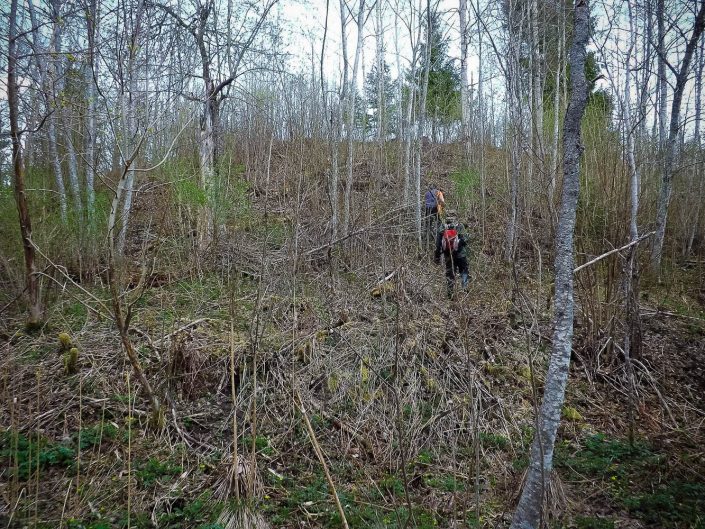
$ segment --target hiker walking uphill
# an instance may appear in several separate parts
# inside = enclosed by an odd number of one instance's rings
[[[460,274],[462,287],[466,288],[468,284],[469,274],[467,253],[468,241],[464,226],[456,221],[454,212],[448,212],[447,218],[444,224],[439,228],[436,239],[436,246],[434,256],[434,260],[436,264],[440,264],[440,258],[442,253],[444,257],[446,270],[447,289],[448,297],[451,298],[454,290],[455,276],[456,271]]]
[[[424,201],[424,218],[427,224],[427,232],[433,232],[440,216],[442,218],[445,202],[444,195],[441,189],[432,184],[431,184],[425,194]]]

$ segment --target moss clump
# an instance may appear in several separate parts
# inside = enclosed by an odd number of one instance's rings
[[[66,374],[75,374],[77,370],[78,364],[78,349],[75,347],[71,347],[70,349],[64,352],[64,367]]]
[[[563,418],[569,421],[576,422],[584,420],[582,416],[575,408],[569,406],[565,406],[562,411]]]
[[[72,342],[71,338],[69,334],[65,332],[58,333],[58,340],[60,345],[60,349],[62,352],[69,351],[72,347]]]

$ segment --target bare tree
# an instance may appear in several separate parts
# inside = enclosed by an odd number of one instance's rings
[[[51,164],[53,170],[56,190],[59,200],[61,217],[64,223],[67,221],[68,207],[62,168],[57,146],[55,100],[55,95],[51,89],[55,78],[54,60],[43,61],[42,56],[44,51],[41,44],[39,32],[40,27],[33,0],[28,0],[28,8],[32,30],[32,46],[33,56],[40,81],[39,84],[43,99],[46,115],[47,140]],[[54,53],[54,38],[52,32],[52,38],[47,51],[51,57]]]
[[[227,50],[228,73],[221,77],[221,73],[213,68],[213,50],[217,51],[217,42],[211,42],[216,35],[211,35],[212,29],[219,19],[214,0],[198,0],[195,13],[187,20],[170,6],[155,2],[153,4],[169,14],[175,22],[191,36],[198,51],[203,85],[203,94],[201,99],[202,111],[199,141],[200,185],[210,203],[199,214],[197,230],[200,250],[204,250],[209,246],[215,233],[213,202],[218,153],[217,148],[219,139],[220,113],[221,104],[227,95],[227,91],[240,74],[240,66],[263,26],[271,10],[278,0],[267,0],[249,29],[241,25],[242,33],[236,37],[229,33],[228,41],[232,47]]]
[[[564,123],[564,177],[558,227],[555,242],[555,298],[554,327],[551,358],[545,384],[543,400],[531,449],[530,462],[521,496],[511,524],[512,529],[535,529],[540,527],[544,500],[553,465],[554,446],[564,401],[569,371],[572,346],[574,303],[573,295],[574,237],[577,207],[580,189],[579,170],[582,148],[581,133],[581,122],[587,102],[588,88],[585,73],[586,49],[590,34],[590,8],[587,0],[577,0],[574,9],[573,40],[569,54],[571,73],[571,95]]]
[[[353,146],[356,105],[357,77],[360,66],[363,40],[365,0],[359,0],[356,22],[357,28],[357,43],[348,92],[347,111],[347,128],[346,132],[347,136],[347,175],[345,184],[344,199],[343,234],[348,236],[350,224],[350,212],[352,191],[353,173]],[[345,42],[346,38],[343,26],[342,42]],[[341,0],[341,10],[344,2]],[[347,53],[344,52],[344,56],[347,59]],[[343,44],[343,49],[346,49],[345,44]],[[383,72],[378,72],[379,76]],[[343,61],[347,64],[347,60]]]
[[[85,145],[86,167],[85,177],[86,181],[86,201],[87,217],[90,224],[94,221],[95,213],[95,177],[97,161],[96,153],[97,133],[97,94],[95,80],[98,76],[97,72],[96,49],[96,40],[98,36],[99,9],[97,0],[87,0],[85,14],[88,48],[88,63],[89,77],[87,81],[87,119]]]
[[[459,0],[460,43],[460,49],[461,55],[460,59],[461,91],[461,109],[462,133],[466,157],[469,157],[469,124],[470,118],[469,99],[468,68],[467,62],[468,46],[468,35],[469,31],[467,17],[468,11],[467,4],[467,0]]]
[[[22,157],[21,134],[18,117],[19,109],[19,103],[17,77],[17,11],[18,7],[17,0],[11,0],[9,21],[7,64],[7,93],[9,109],[10,132],[12,145],[13,179],[14,191],[19,218],[20,229],[24,254],[26,291],[29,303],[28,326],[33,327],[37,325],[41,318],[41,309],[38,278],[36,274],[35,255],[35,249],[32,240],[32,227],[26,193]]]
[[[668,212],[672,191],[672,183],[677,143],[681,126],[680,113],[684,90],[688,80],[691,62],[700,37],[705,27],[705,0],[701,0],[690,37],[688,41],[678,71],[668,63],[669,68],[674,72],[676,81],[671,109],[671,113],[668,140],[664,147],[663,162],[661,173],[661,183],[657,207],[656,232],[652,249],[650,265],[652,272],[656,273],[660,270]],[[659,57],[666,61],[666,58],[660,52]]]

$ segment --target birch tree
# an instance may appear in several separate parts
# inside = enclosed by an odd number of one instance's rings
[[[663,163],[661,171],[661,180],[657,206],[656,227],[656,232],[652,249],[650,265],[652,272],[656,273],[660,270],[668,212],[672,191],[672,183],[677,144],[681,127],[680,112],[684,91],[689,78],[690,66],[696,47],[705,27],[705,0],[701,0],[695,17],[694,24],[678,69],[669,65],[674,72],[676,81],[671,109],[670,123],[667,141],[663,150]],[[660,52],[659,57],[667,60]]]
[[[18,212],[20,230],[23,248],[25,271],[25,288],[29,303],[28,326],[35,327],[39,324],[41,317],[41,309],[39,293],[39,285],[35,261],[35,250],[32,240],[32,226],[26,192],[22,159],[21,133],[19,123],[19,105],[17,63],[17,37],[18,33],[17,20],[18,0],[11,0],[9,20],[7,63],[7,94],[9,110],[10,131],[12,147],[12,174],[15,199]]]
[[[137,60],[142,44],[143,19],[145,15],[145,0],[138,0],[135,12],[130,14],[131,24],[126,44],[127,50],[126,80],[122,80],[121,109],[121,124],[123,141],[122,150],[122,163],[127,169],[125,177],[120,179],[117,192],[118,202],[122,197],[122,209],[120,230],[115,249],[117,255],[122,255],[124,250],[132,205],[135,180],[135,162],[127,164],[127,158],[134,147],[133,142],[137,136],[137,100],[138,96],[137,81]]]
[[[197,224],[199,247],[202,251],[210,246],[217,228],[214,224],[214,195],[220,127],[220,111],[222,102],[228,96],[228,91],[240,74],[240,67],[263,26],[270,12],[279,0],[267,0],[260,9],[252,9],[252,13],[258,13],[252,19],[249,28],[246,23],[253,4],[243,4],[245,18],[240,27],[242,31],[239,35],[233,35],[228,31],[227,41],[231,47],[226,50],[227,60],[227,73],[223,73],[213,66],[213,57],[219,51],[218,40],[218,21],[220,17],[214,0],[198,0],[194,14],[190,18],[185,18],[170,6],[156,2],[151,2],[165,12],[184,30],[191,36],[198,53],[202,81],[201,112],[199,139],[199,183],[207,199],[207,204],[200,212]]]
[[[554,446],[561,415],[569,372],[572,345],[574,304],[573,294],[574,238],[577,207],[580,189],[579,164],[582,150],[581,131],[581,122],[588,99],[588,87],[585,75],[586,49],[590,32],[590,8],[587,0],[577,0],[574,9],[573,40],[569,55],[571,74],[571,95],[565,117],[563,142],[564,156],[563,170],[564,176],[558,227],[555,242],[555,292],[554,327],[551,358],[545,384],[543,400],[538,417],[530,454],[530,462],[520,499],[511,524],[511,529],[537,529],[541,525],[544,500],[553,465]]]
[[[353,143],[354,135],[356,103],[357,77],[360,65],[360,60],[362,51],[364,24],[365,0],[359,0],[358,9],[356,20],[357,32],[357,40],[354,60],[348,89],[347,114],[347,175],[345,184],[344,199],[343,234],[346,235],[349,233],[353,174]],[[342,39],[343,43],[347,40],[343,31]],[[342,9],[344,0],[341,0],[341,9]],[[346,51],[343,56],[347,56]]]
[[[63,137],[65,141],[64,146],[68,161],[68,179],[75,212],[79,219],[82,212],[82,204],[77,161],[68,114],[69,113],[67,96],[65,92],[65,61],[62,54],[63,32],[64,21],[62,19],[60,0],[52,0],[50,5],[53,31],[52,37],[53,43],[55,76],[54,78],[56,95],[54,102],[57,116],[57,122],[63,125]],[[55,163],[60,163],[56,154]]]
[[[52,87],[54,82],[55,76],[54,60],[50,59],[46,61],[41,59],[45,51],[42,45],[39,30],[40,26],[34,5],[33,0],[28,0],[28,9],[32,31],[32,53],[40,81],[39,85],[42,95],[46,116],[46,136],[51,164],[54,175],[54,180],[59,203],[62,222],[67,223],[68,207],[63,172],[57,146],[57,138],[56,129],[57,115],[55,109],[58,104]],[[54,54],[54,31],[46,52],[51,58]]]
[[[89,224],[93,223],[95,215],[95,177],[97,161],[96,153],[97,131],[97,94],[95,81],[98,77],[96,55],[96,40],[98,36],[99,9],[97,0],[88,0],[85,10],[85,16],[88,46],[88,60],[87,99],[88,103],[85,146],[86,168],[85,176],[86,182],[86,207]]]
[[[461,102],[462,140],[464,144],[466,158],[469,158],[469,123],[470,119],[468,72],[467,73],[468,35],[469,31],[467,19],[468,9],[467,4],[467,0],[459,0],[460,43],[461,59],[460,57],[461,71],[460,73]]]

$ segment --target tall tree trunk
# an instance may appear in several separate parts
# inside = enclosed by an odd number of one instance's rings
[[[659,145],[662,149],[665,147],[666,139],[667,103],[667,85],[666,62],[666,51],[665,40],[666,36],[665,25],[665,0],[657,0],[656,15],[658,32],[657,35],[657,77],[658,99],[658,123]]]
[[[394,16],[394,34],[395,58],[397,73],[397,80],[396,84],[397,92],[397,120],[396,137],[398,146],[399,158],[400,160],[404,159],[404,164],[399,164],[401,171],[404,171],[403,176],[403,185],[402,205],[408,204],[410,197],[410,184],[408,180],[408,167],[406,166],[405,149],[405,141],[404,139],[406,131],[405,124],[405,117],[403,103],[403,77],[401,74],[401,58],[399,46],[399,37],[398,18],[400,17]]]
[[[73,130],[72,132],[69,110],[63,101],[65,95],[63,94],[64,84],[64,61],[62,55],[62,23],[60,9],[60,0],[52,0],[51,2],[53,25],[53,46],[58,66],[56,68],[55,89],[60,98],[56,105],[56,112],[58,116],[56,123],[63,125],[64,130],[65,146],[68,162],[68,178],[75,211],[75,214],[79,219],[82,212],[82,205],[76,155],[72,139]]]
[[[536,164],[537,180],[540,184],[542,188],[550,187],[550,183],[545,166],[544,151],[543,124],[543,115],[544,111],[543,102],[543,66],[541,58],[541,46],[540,42],[538,0],[532,0],[530,8],[532,50],[533,76],[533,81],[532,126],[534,142],[532,146],[532,158],[536,157]]]
[[[559,18],[559,36],[556,68],[554,81],[553,130],[553,138],[551,160],[550,179],[548,187],[548,204],[552,227],[556,221],[555,216],[555,196],[556,182],[559,169],[559,153],[560,119],[561,81],[562,65],[564,61],[565,47],[565,5],[562,0]]]
[[[646,136],[647,128],[647,108],[649,96],[649,83],[652,72],[652,34],[653,30],[652,1],[645,1],[644,12],[642,48],[643,58],[640,65],[642,72],[639,90],[639,111],[638,115],[639,127],[639,135],[642,139]]]
[[[25,272],[26,290],[29,304],[28,327],[35,327],[41,319],[41,310],[38,279],[36,274],[35,255],[35,249],[32,242],[32,227],[25,187],[21,147],[21,134],[18,121],[19,103],[17,80],[17,0],[11,0],[8,38],[7,91],[12,149],[13,173],[14,194],[18,211],[25,265]]]
[[[705,0],[701,0],[691,36],[687,44],[677,76],[672,105],[669,130],[669,136],[665,148],[660,191],[657,206],[656,232],[652,249],[650,266],[653,273],[657,273],[660,269],[667,220],[667,216],[672,190],[673,167],[675,162],[675,156],[680,126],[680,111],[684,91],[688,78],[691,61],[699,39],[705,27]]]
[[[39,25],[34,6],[33,0],[28,0],[28,8],[32,30],[33,42],[32,47],[37,69],[40,73],[41,80],[40,84],[45,106],[45,110],[48,114],[46,122],[47,126],[47,140],[50,161],[54,175],[56,190],[59,200],[61,218],[63,222],[67,223],[67,213],[68,207],[62,168],[58,152],[56,136],[56,114],[52,106],[56,106],[55,99],[51,95],[51,86],[55,79],[55,69],[53,60],[46,61],[42,60],[42,47],[40,42]],[[55,39],[55,34],[53,31],[48,51],[49,56],[53,55]]]
[[[324,119],[328,124],[328,137],[331,161],[330,162],[330,173],[328,191],[331,204],[331,241],[337,240],[338,222],[338,148],[339,126],[337,118],[339,114],[337,108],[331,108],[328,104],[328,98],[324,76],[324,70],[325,50],[328,27],[328,23],[330,0],[326,0],[326,10],[324,28],[324,33],[321,46],[320,67],[320,80]]]
[[[352,195],[354,146],[353,142],[354,136],[356,104],[357,78],[362,50],[363,38],[364,22],[363,18],[365,6],[365,0],[359,0],[359,4],[357,18],[356,22],[357,26],[357,41],[355,55],[348,93],[348,106],[347,110],[348,116],[347,131],[347,175],[345,184],[344,201],[343,234],[348,235],[350,227],[350,212]]]
[[[430,69],[431,65],[432,25],[430,0],[427,0],[426,7],[426,47],[424,57],[423,79],[420,96],[420,108],[416,138],[416,155],[414,187],[415,207],[415,221],[417,236],[419,247],[422,247],[422,228],[421,205],[421,173],[422,145],[421,138],[425,133],[427,101]]]
[[[127,92],[123,94],[123,135],[125,139],[125,144],[123,152],[123,157],[130,157],[135,146],[138,125],[137,120],[137,56],[141,48],[142,34],[142,23],[145,7],[144,0],[139,0],[137,5],[130,37],[129,44],[127,71]],[[126,241],[132,205],[135,177],[135,159],[129,165],[126,178],[120,180],[120,184],[124,186],[124,199],[122,204],[121,225],[116,247],[117,255],[122,255]]]
[[[467,0],[459,0],[460,35],[461,53],[460,67],[461,83],[460,89],[461,105],[461,122],[462,138],[466,160],[464,161],[468,163],[470,154],[469,131],[470,114],[469,103],[468,67],[467,63],[468,41]]]
[[[623,112],[627,163],[630,176],[630,242],[634,243],[639,238],[638,223],[638,218],[640,183],[640,176],[636,162],[634,137],[635,133],[632,117],[631,101],[632,79],[632,56],[636,50],[636,41],[637,33],[635,27],[631,1],[628,0],[628,4],[630,31],[630,43],[626,59],[626,65]],[[629,250],[626,274],[626,285],[625,289],[626,305],[626,320],[627,328],[624,341],[624,355],[631,384],[632,369],[631,358],[639,358],[641,347],[641,324],[639,307],[638,284],[638,273],[637,248],[635,243]],[[632,434],[633,418],[632,398],[630,398],[629,411],[630,421],[630,439]]]
[[[486,215],[486,189],[485,166],[485,145],[486,139],[485,134],[486,130],[485,117],[483,58],[483,36],[482,25],[479,20],[480,16],[480,0],[477,0],[477,7],[476,11],[477,15],[478,51],[478,109],[479,137],[480,165],[479,170],[481,201],[481,227],[482,243],[484,247],[485,241]]]
[[[381,160],[386,124],[386,104],[385,97],[386,89],[384,48],[383,37],[384,30],[382,16],[382,8],[383,4],[382,0],[378,0],[376,4],[376,52],[377,74],[377,140],[379,144],[380,154],[380,170],[382,169]]]
[[[553,341],[551,358],[545,384],[543,400],[531,449],[530,464],[520,499],[511,524],[511,529],[537,529],[541,524],[544,499],[553,464],[554,445],[564,400],[569,371],[572,344],[574,301],[573,297],[574,235],[580,186],[579,173],[579,163],[582,150],[581,131],[581,121],[587,101],[588,89],[585,74],[586,47],[589,39],[590,27],[590,9],[587,0],[577,0],[575,4],[573,39],[570,52],[571,84],[570,102],[565,116],[563,144],[564,150],[564,176],[560,211],[555,246],[555,304]]]
[[[507,235],[504,259],[509,262],[514,259],[518,232],[519,212],[519,181],[521,165],[521,156],[523,131],[520,87],[520,62],[518,44],[522,40],[521,29],[517,36],[510,28],[510,48],[507,63],[507,88],[509,103],[509,122],[506,129],[509,136],[510,148],[510,201],[508,214]],[[516,3],[510,0],[509,9],[509,20],[513,20],[516,12]]]
[[[98,77],[96,70],[95,51],[99,12],[98,11],[97,0],[89,0],[86,18],[88,41],[88,66],[90,76],[88,80],[87,93],[86,97],[88,102],[85,146],[86,158],[85,163],[86,169],[85,173],[86,183],[86,201],[87,217],[89,225],[95,221],[95,188],[94,184],[97,159],[95,154],[97,126],[96,114],[97,110],[95,81]]]
[[[703,100],[702,102],[703,84],[705,81],[705,38],[700,40],[700,45],[698,53],[698,57],[695,80],[695,107],[694,130],[694,139],[697,146],[702,146],[702,132],[701,128],[702,116],[702,110]]]
[[[698,55],[698,64],[695,79],[695,112],[694,141],[697,148],[703,149],[702,116],[702,100],[703,82],[705,82],[705,38],[700,40],[700,45]],[[703,174],[703,163],[693,168],[699,183],[697,197],[700,197],[696,202],[693,220],[689,228],[689,232],[686,249],[687,254],[691,253],[697,232],[700,226],[700,218],[705,187],[705,174]]]

